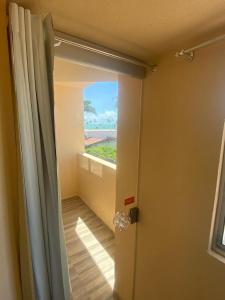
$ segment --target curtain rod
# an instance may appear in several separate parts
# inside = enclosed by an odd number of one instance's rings
[[[129,56],[108,48],[93,43],[74,36],[69,35],[59,31],[55,31],[55,47],[60,46],[61,43],[63,43],[77,47],[88,51],[92,52],[119,60],[139,66],[141,66],[150,69],[151,71],[155,71],[156,67],[156,65],[150,64],[148,64],[133,57]]]
[[[194,57],[194,51],[204,47],[206,47],[210,45],[220,41],[225,40],[225,34],[224,34],[209,40],[200,44],[187,49],[183,49],[177,52],[176,52],[175,56],[178,57],[185,57],[187,59],[192,61]]]

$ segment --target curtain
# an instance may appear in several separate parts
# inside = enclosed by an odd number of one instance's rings
[[[14,80],[17,124],[22,176],[22,198],[20,208],[20,246],[21,276],[24,299],[47,300],[66,300],[70,298],[70,290],[65,248],[61,216],[61,209],[57,176],[57,163],[54,124],[53,64],[53,47],[54,37],[50,15],[43,21],[41,17],[32,15],[29,10],[19,7],[14,3],[10,3],[9,10],[9,26],[12,68]]]

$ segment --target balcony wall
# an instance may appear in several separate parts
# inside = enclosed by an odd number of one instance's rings
[[[112,220],[115,213],[116,185],[116,165],[94,157],[90,155],[86,154],[79,154],[78,157],[77,171],[78,175],[78,194],[83,201],[99,216],[108,227],[114,231],[114,228]]]
[[[79,195],[78,194],[77,187],[77,154],[84,151],[84,140],[83,117],[83,90],[84,84],[73,84],[57,83],[55,86],[55,110],[56,130],[57,150],[60,186],[61,192],[61,198],[64,199]]]

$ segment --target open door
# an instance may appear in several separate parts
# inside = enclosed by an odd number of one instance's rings
[[[128,215],[131,208],[138,205],[137,193],[138,187],[139,152],[140,130],[141,102],[142,80],[126,75],[119,75],[118,80],[119,87],[118,112],[117,168],[117,180],[116,203],[116,212],[124,212]],[[120,231],[116,228],[115,235],[116,239],[115,264],[115,275],[116,280],[115,285],[115,295],[122,300],[133,300],[135,265],[136,237],[136,223],[129,225],[125,231]]]

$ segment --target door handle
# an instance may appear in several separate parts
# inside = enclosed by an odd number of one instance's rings
[[[113,223],[115,227],[119,229],[119,231],[126,231],[129,225],[132,224],[137,223],[138,221],[139,212],[139,208],[138,207],[134,207],[132,208],[131,208],[128,215],[124,212],[117,212],[114,217],[113,219]]]

